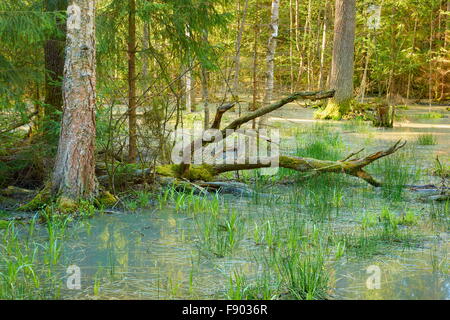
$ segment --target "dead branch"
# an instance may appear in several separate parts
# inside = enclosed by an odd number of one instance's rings
[[[335,90],[331,90],[327,91],[314,91],[296,92],[285,98],[269,105],[248,113],[236,119],[223,129],[221,131],[220,139],[213,142],[216,143],[227,138],[230,133],[239,128],[244,124],[252,120],[274,111],[291,102],[300,99],[318,100],[330,98],[334,96]],[[190,165],[187,161],[185,161],[180,165],[181,171],[183,176],[188,176]],[[187,156],[190,152],[191,156],[195,152],[194,147],[199,141],[193,141],[188,147],[183,154]],[[201,145],[204,146],[210,143],[210,141],[202,141]],[[230,107],[221,113],[224,113],[232,107]],[[218,126],[220,125],[220,120],[222,116],[220,115]]]
[[[0,131],[0,135],[3,134],[7,133],[18,128],[27,124],[31,121],[32,118],[38,114],[38,111],[35,111],[27,116],[26,120],[23,120],[19,122],[15,123],[11,125],[7,128],[3,130]]]
[[[216,113],[214,121],[210,128],[213,129],[220,129],[220,126],[223,114],[235,106],[235,103],[231,103],[229,104],[223,105],[218,107],[216,111]]]

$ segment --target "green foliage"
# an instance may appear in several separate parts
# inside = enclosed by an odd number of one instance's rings
[[[421,134],[423,135],[419,135],[416,142],[420,145],[436,145],[437,143],[436,137],[432,134]]]

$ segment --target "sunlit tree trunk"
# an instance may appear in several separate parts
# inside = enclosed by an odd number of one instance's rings
[[[270,104],[273,96],[274,82],[275,56],[276,47],[277,43],[278,32],[279,12],[279,4],[280,0],[272,0],[271,15],[270,29],[271,33],[270,33],[268,42],[267,51],[267,65],[266,80],[265,93],[264,97],[263,104],[266,105]],[[264,126],[266,121],[266,117],[264,116],[260,118],[259,125]]]
[[[95,176],[95,136],[96,132],[95,117],[96,87],[96,53],[95,30],[95,0],[72,0],[68,9],[66,52],[64,70],[63,97],[64,104],[59,143],[52,180],[52,191],[59,196],[73,200],[92,197],[96,192],[97,186]]]
[[[415,52],[416,38],[417,28],[418,22],[418,18],[416,17],[415,19],[414,26],[412,42],[411,49],[413,54]],[[410,92],[412,80],[412,70],[409,70],[408,75],[407,90],[406,94],[406,98],[409,99],[410,97]],[[412,62],[411,63],[412,65]]]
[[[311,24],[311,19],[312,15],[311,8],[311,0],[309,0],[308,3],[308,7],[307,11],[308,13],[306,22],[305,27],[303,41],[304,44],[306,49],[306,60],[307,82],[307,89],[310,90],[311,83],[310,66],[310,59],[311,43],[312,39],[310,35],[312,29]]]
[[[332,63],[330,77],[330,88],[336,89],[335,97],[329,101],[327,107],[319,116],[321,118],[339,118],[349,111],[350,103],[353,97],[353,87],[354,55],[355,26],[356,4],[356,0],[336,0],[335,7],[335,19]]]
[[[210,120],[209,99],[209,71],[205,68],[207,67],[202,66],[201,69],[201,81],[202,99],[204,115],[204,129],[206,130],[210,128],[209,124]],[[207,44],[208,40],[208,33],[206,30],[203,35],[203,39]]]
[[[252,64],[252,100],[251,111],[257,110],[258,83],[257,80],[257,76],[258,54],[258,44],[259,32],[259,28],[257,24],[255,24],[254,27],[253,51]],[[252,121],[252,128],[255,129],[256,127],[256,122],[254,118]]]
[[[136,0],[129,0],[128,7],[129,13],[128,17],[129,21],[128,26],[128,111],[129,133],[129,139],[128,162],[135,163],[137,156],[137,116],[136,112],[137,107],[136,100]]]
[[[294,44],[293,34],[294,20],[293,5],[292,0],[290,0],[289,5],[289,51],[290,71],[290,92],[293,93],[294,91],[294,72],[293,53],[293,42]]]
[[[325,54],[327,41],[326,34],[327,36],[328,18],[329,1],[327,0],[326,1],[323,20],[322,39],[320,53],[320,65],[319,78],[318,85],[320,89],[323,89],[325,86],[324,68]]]
[[[235,70],[234,69],[233,90],[232,95],[235,96],[239,96],[240,92],[239,79],[240,67],[241,45],[242,41],[242,37],[245,25],[246,18],[248,7],[248,0],[245,0],[244,6],[240,23],[239,24],[238,31],[236,39],[235,52],[234,66]],[[240,111],[239,108],[235,108],[235,111],[238,112]]]

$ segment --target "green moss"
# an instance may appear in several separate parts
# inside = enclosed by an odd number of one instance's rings
[[[292,157],[282,156],[280,156],[279,160],[283,167],[287,167],[291,168],[296,167],[302,164],[302,160],[296,159]]]
[[[75,200],[65,197],[59,197],[57,203],[57,208],[60,213],[63,213],[68,214],[73,213],[77,211],[79,206],[77,202]]]
[[[171,164],[167,164],[169,165],[165,165],[157,166],[156,169],[156,173],[157,173],[164,176],[177,177],[179,176],[179,165]]]
[[[190,166],[188,173],[184,175],[184,178],[191,180],[199,180],[208,181],[213,180],[214,176],[214,171],[211,165],[204,164],[202,165],[198,165]],[[161,175],[165,176],[176,177],[180,177],[180,165],[169,164],[171,165],[163,165],[156,167],[156,172]]]
[[[214,179],[213,168],[211,165],[203,164],[204,165],[196,166],[191,166],[186,178],[190,180],[197,180],[210,181]]]
[[[118,201],[117,197],[114,196],[114,195],[107,191],[104,191],[100,193],[100,194],[95,200],[96,205],[99,207],[111,207],[115,205]]]
[[[21,206],[16,210],[20,211],[35,211],[40,209],[47,204],[51,203],[51,195],[50,188],[48,185],[38,193],[32,200],[25,204]]]
[[[357,109],[356,102],[352,99],[347,100],[338,102],[334,99],[330,99],[325,109],[321,109],[317,110],[314,114],[314,119],[321,119],[325,120],[327,119],[336,120],[340,120],[346,115],[353,109]],[[359,109],[359,104],[358,107]]]

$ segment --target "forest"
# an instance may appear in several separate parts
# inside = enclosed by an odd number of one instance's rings
[[[450,16],[450,0],[0,0],[0,236],[0,300],[107,300],[111,299],[182,300],[358,300],[450,300]]]

